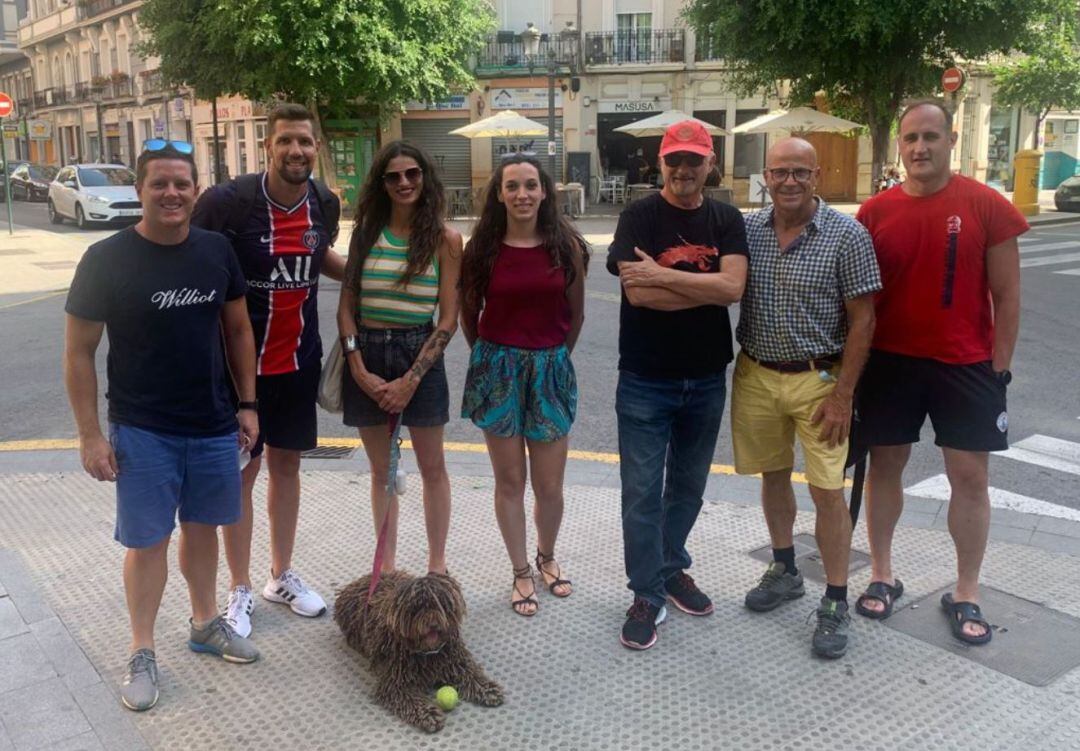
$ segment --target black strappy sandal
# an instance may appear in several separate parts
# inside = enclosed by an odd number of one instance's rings
[[[511,606],[515,613],[524,617],[531,617],[535,615],[539,607],[539,603],[535,596],[535,585],[531,567],[527,564],[520,569],[516,568],[513,569],[514,579],[513,592],[517,595],[523,595],[517,586],[517,580],[528,580],[533,581],[534,591],[533,595],[526,596],[511,601]],[[518,608],[523,605],[532,605],[533,609],[529,613]]]
[[[979,645],[988,643],[992,637],[992,630],[989,622],[985,620],[978,605],[967,601],[955,601],[951,593],[944,593],[941,599],[942,606],[949,618],[951,631],[955,638],[972,645]],[[966,623],[973,623],[982,626],[985,630],[984,634],[976,636],[967,633],[962,629]]]
[[[572,589],[561,595],[554,588],[564,585],[572,586],[572,582],[561,577],[561,568],[554,558],[553,554],[543,554],[538,548],[535,560],[536,566],[542,578],[550,593],[557,597],[564,598],[572,595]],[[555,562],[557,568],[556,573],[552,574],[545,570],[543,564]],[[549,585],[546,578],[549,574],[555,578]]]
[[[890,585],[882,581],[871,582],[865,591],[856,602],[856,611],[864,617],[876,620],[884,620],[892,614],[894,602],[901,597],[904,591],[902,582],[898,578],[894,580],[895,584]],[[880,612],[866,606],[866,600],[876,600],[882,603],[883,608]]]

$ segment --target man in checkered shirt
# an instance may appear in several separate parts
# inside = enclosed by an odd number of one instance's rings
[[[746,595],[745,606],[757,612],[769,611],[804,594],[803,578],[796,566],[792,536],[796,507],[791,478],[794,462],[794,438],[797,433],[805,459],[805,473],[817,512],[816,537],[827,577],[827,590],[817,609],[812,651],[821,657],[838,658],[846,652],[848,627],[847,578],[852,526],[842,490],[854,390],[869,351],[874,325],[873,295],[882,285],[870,234],[857,222],[827,206],[814,192],[820,172],[814,147],[801,138],[787,138],[773,145],[767,154],[764,174],[773,205],[746,217],[750,257],[748,282],[742,301],[736,336],[741,348],[734,373],[731,412],[736,472],[762,475],[762,502],[775,559],[756,586]]]

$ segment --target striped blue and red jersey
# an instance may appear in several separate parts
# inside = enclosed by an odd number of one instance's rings
[[[253,328],[257,355],[257,374],[261,376],[289,373],[320,360],[322,355],[317,308],[318,281],[323,261],[331,243],[331,235],[325,221],[314,184],[309,179],[307,195],[292,207],[282,206],[269,197],[266,172],[259,175],[260,184],[246,222],[230,238],[248,285],[247,305]],[[199,200],[192,223],[201,224],[200,217],[212,213],[216,206],[235,206],[235,183],[230,181],[209,189]]]

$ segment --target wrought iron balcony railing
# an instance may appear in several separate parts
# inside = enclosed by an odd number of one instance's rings
[[[628,31],[590,32],[585,33],[585,48],[584,52],[586,65],[685,63],[685,33],[683,29],[641,29]]]
[[[545,70],[551,61],[562,62],[564,66],[570,61],[578,59],[577,35],[564,37],[543,34],[540,39],[539,52],[530,61],[525,53],[525,49],[519,34],[511,31],[501,31],[487,37],[485,44],[478,55],[476,70],[477,75],[508,72],[518,72],[528,69],[531,61],[534,70]]]
[[[723,60],[719,44],[716,40],[705,37],[699,35],[696,39],[695,46],[695,60],[701,62],[714,62]]]
[[[88,19],[100,15],[122,6],[136,2],[136,0],[80,0],[79,6],[82,11],[82,19]]]

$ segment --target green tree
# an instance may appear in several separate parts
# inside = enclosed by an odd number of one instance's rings
[[[737,90],[747,93],[773,89],[781,81],[790,81],[789,103],[811,103],[821,91],[838,113],[867,124],[873,144],[873,182],[877,182],[887,150],[891,126],[903,101],[937,91],[943,70],[960,60],[983,60],[992,54],[1033,49],[1048,28],[1056,28],[1077,13],[1077,0],[892,0],[886,3],[869,0],[691,0],[684,14],[701,39],[710,41],[731,67],[731,79]]]
[[[320,137],[322,116],[346,111],[359,99],[385,116],[409,100],[429,101],[444,98],[452,90],[471,85],[473,78],[467,62],[493,26],[494,16],[487,0],[181,0],[147,0],[140,12],[140,24],[149,34],[142,53],[161,57],[161,73],[168,83],[191,85],[201,99],[236,93],[257,101],[281,98],[306,103],[317,114]],[[327,150],[323,150],[322,175],[332,177]]]
[[[1032,139],[1032,148],[1038,148],[1038,140],[1046,117],[1051,109],[1056,108],[1071,110],[1080,109],[1080,51],[1074,41],[1075,37],[1066,32],[1050,35],[1033,53],[991,68],[994,76],[995,100],[1007,106],[1018,106],[1029,110],[1036,115],[1036,125]]]

